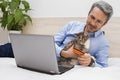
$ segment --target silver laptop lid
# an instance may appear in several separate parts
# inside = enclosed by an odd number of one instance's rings
[[[35,70],[47,72],[52,73],[59,73],[58,67],[56,54],[54,41],[54,37],[51,35],[43,35],[27,34],[10,34],[10,39],[11,41],[14,54],[17,66],[23,67]]]

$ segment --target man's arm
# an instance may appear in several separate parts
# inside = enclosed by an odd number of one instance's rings
[[[72,22],[71,22],[67,24],[54,36],[55,41],[56,53],[59,58],[60,56],[60,54],[62,50],[64,47],[64,43],[63,43],[66,39],[67,34],[69,30],[70,27],[71,29]]]
[[[96,59],[95,57],[95,66],[98,67],[102,67],[100,68],[105,67],[109,66],[108,65],[108,53],[109,49],[108,51],[109,47],[110,46],[105,45],[107,46],[102,47],[100,51],[99,49],[98,51],[95,55]]]
[[[78,55],[74,53],[73,52],[73,45],[72,47],[67,50],[68,51],[62,50],[61,49],[61,54],[60,52],[61,57],[69,58],[73,58],[77,59]]]

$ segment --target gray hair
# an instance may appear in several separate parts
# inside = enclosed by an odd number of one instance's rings
[[[111,5],[104,1],[97,1],[99,2],[95,2],[92,6],[89,12],[89,13],[94,9],[92,8],[96,7],[103,11],[104,13],[107,17],[106,22],[110,19],[113,13],[113,9]]]

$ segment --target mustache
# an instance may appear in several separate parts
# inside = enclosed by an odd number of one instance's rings
[[[96,28],[96,27],[89,23],[88,25],[91,27]]]

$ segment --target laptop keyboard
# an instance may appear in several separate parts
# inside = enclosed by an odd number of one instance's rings
[[[58,65],[59,71],[62,73],[67,71],[73,68],[75,66],[71,66],[67,67],[62,65]]]

